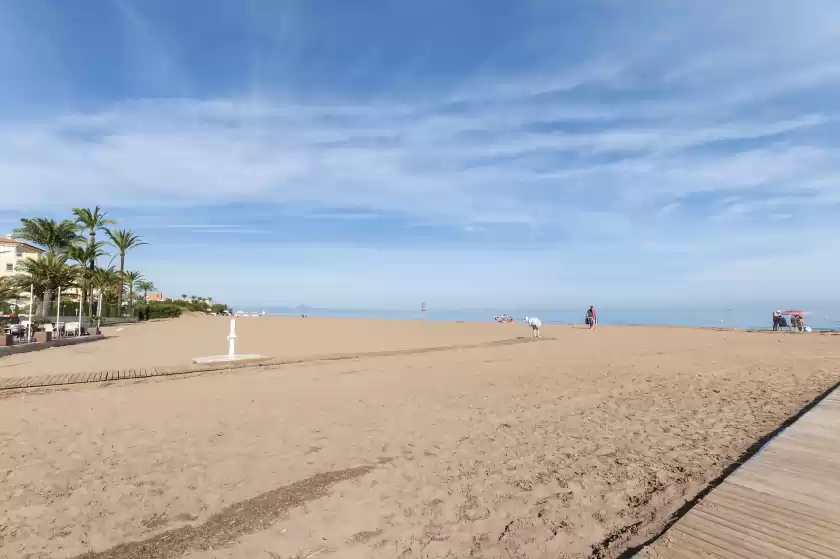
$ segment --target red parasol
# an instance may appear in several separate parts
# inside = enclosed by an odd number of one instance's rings
[[[781,313],[783,315],[806,315],[810,312],[797,309],[788,309],[790,310],[786,310]]]

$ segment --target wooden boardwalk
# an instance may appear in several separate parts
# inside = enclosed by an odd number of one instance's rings
[[[698,558],[747,559],[840,558],[840,388],[838,388],[770,442],[697,504],[655,542],[640,553],[641,557],[683,559]]]

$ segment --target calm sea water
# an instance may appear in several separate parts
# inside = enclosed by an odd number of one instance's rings
[[[706,309],[627,309],[598,307],[599,323],[607,325],[670,325],[703,327],[770,328],[773,307],[754,307]],[[307,308],[302,310],[271,306],[262,308],[249,307],[242,310],[253,312],[265,311],[269,315],[299,316],[303,311],[312,317],[334,317],[375,318],[401,320],[427,320],[481,322],[493,322],[495,316],[505,313],[521,322],[525,315],[538,317],[545,323],[570,324],[583,324],[585,308],[578,310],[525,309],[476,310],[437,310],[430,308],[427,312],[382,310],[342,310]],[[806,306],[809,312],[807,324],[815,329],[840,329],[840,303]]]

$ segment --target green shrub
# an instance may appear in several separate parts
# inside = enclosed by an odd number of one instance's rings
[[[79,307],[80,303],[76,301],[62,301],[61,305],[60,316],[78,316],[79,312]]]
[[[65,317],[78,316],[79,312],[79,302],[70,300],[62,300],[61,305],[60,316]],[[56,301],[53,301],[46,315],[48,317],[55,317],[58,310],[58,306]]]
[[[144,310],[145,319],[174,318],[179,317],[182,312],[182,307],[171,303],[149,303]]]
[[[209,312],[211,307],[206,301],[189,301],[178,300],[172,301],[169,304],[175,305],[187,311],[194,312]]]
[[[222,304],[216,303],[218,304],[213,304],[210,309],[210,312],[217,314],[226,311],[228,308],[226,304]]]

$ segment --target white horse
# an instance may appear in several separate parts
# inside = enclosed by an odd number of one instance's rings
[[[540,329],[542,324],[539,318],[533,317],[528,317],[526,316],[524,320],[525,324],[529,325],[532,329],[534,338],[540,338]]]

